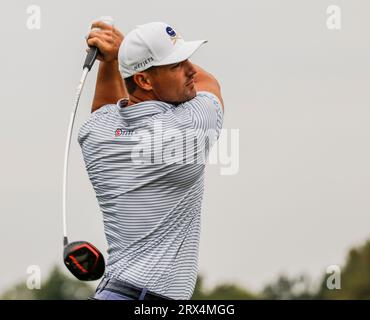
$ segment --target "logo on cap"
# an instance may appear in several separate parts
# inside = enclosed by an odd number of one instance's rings
[[[167,34],[171,36],[171,37],[175,37],[176,36],[176,32],[170,27],[168,26],[166,29]]]
[[[150,63],[154,61],[154,58],[152,57],[148,57],[148,58],[141,62],[133,66],[134,70],[137,71],[140,69],[141,70],[147,68]]]
[[[170,36],[173,43],[175,45],[177,40],[182,38],[181,37],[181,36],[176,34],[176,33],[172,28],[168,26],[166,29],[167,34]]]

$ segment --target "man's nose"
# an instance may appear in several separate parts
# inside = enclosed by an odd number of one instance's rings
[[[196,70],[192,63],[191,63],[189,59],[185,61],[186,71],[187,69],[187,75],[188,77],[192,77],[196,74]]]

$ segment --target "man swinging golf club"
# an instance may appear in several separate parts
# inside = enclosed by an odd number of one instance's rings
[[[104,300],[127,300],[190,299],[194,291],[198,269],[198,256],[201,222],[201,209],[204,186],[205,160],[213,143],[218,139],[223,123],[223,102],[218,81],[210,74],[191,62],[189,58],[205,41],[185,41],[176,30],[164,22],[154,22],[138,26],[124,37],[115,27],[99,21],[92,24],[92,29],[87,40],[88,47],[98,47],[100,63],[91,115],[80,129],[78,136],[87,171],[102,212],[106,237],[108,244],[108,257],[105,274],[96,291],[94,298]]]

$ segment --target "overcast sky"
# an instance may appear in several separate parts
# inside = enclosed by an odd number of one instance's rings
[[[62,178],[64,149],[69,118],[85,55],[84,37],[91,21],[102,15],[112,15],[119,29],[125,34],[138,24],[154,21],[165,21],[174,27],[186,40],[209,39],[208,43],[193,56],[192,60],[216,76],[221,84],[225,108],[224,127],[229,134],[231,129],[239,129],[240,165],[238,174],[230,176],[220,175],[221,165],[210,165],[207,170],[203,208],[200,250],[200,273],[204,274],[206,286],[211,287],[220,282],[233,281],[252,290],[258,290],[281,273],[295,275],[304,272],[317,279],[331,264],[343,265],[349,247],[361,244],[370,237],[369,193],[370,189],[370,89],[370,5],[369,1],[311,0],[298,0],[158,1],[131,2],[114,0],[96,1],[11,1],[2,1],[0,71],[2,114],[0,118],[1,167],[0,238],[2,256],[0,266],[0,292],[15,282],[26,278],[28,265],[39,265],[45,277],[55,262],[62,267]],[[96,77],[97,64],[88,77],[80,103],[71,150],[69,218],[70,240],[89,240],[105,251],[106,245],[99,207],[87,175],[76,137],[77,130],[89,115]],[[342,9],[341,30],[329,30],[327,26],[327,7],[334,4]],[[32,4],[41,8],[41,29],[30,30],[27,26],[27,7]]]

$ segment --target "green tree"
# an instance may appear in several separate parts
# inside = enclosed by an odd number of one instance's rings
[[[347,257],[345,264],[341,269],[340,280],[341,278],[340,289],[328,289],[327,282],[329,275],[325,274],[322,278],[320,290],[317,297],[321,299],[341,299],[350,300],[354,299],[358,300],[362,299],[366,300],[370,299],[370,241],[368,241],[362,246],[351,249]]]
[[[50,273],[45,282],[41,285],[41,289],[35,289],[31,290],[27,288],[25,281],[16,285],[12,288],[6,291],[0,298],[0,299],[5,300],[71,300],[86,299],[94,294],[94,289],[88,284],[68,277],[63,273],[60,270],[56,265]]]
[[[203,283],[203,276],[198,274],[195,287],[191,300],[202,300],[206,299],[206,293],[204,292]]]
[[[303,275],[296,277],[290,278],[285,275],[280,275],[276,281],[266,286],[265,287],[262,292],[262,298],[272,300],[305,300],[314,299],[316,296],[316,292],[310,289],[311,285],[309,278],[307,276]]]
[[[194,300],[242,300],[257,299],[257,296],[242,288],[234,284],[222,284],[218,285],[210,291],[206,291],[203,287],[203,276],[198,275],[195,289],[193,295],[191,299]]]
[[[225,283],[227,284],[222,284],[218,285],[210,292],[209,293],[207,299],[214,300],[248,300],[257,299],[257,296],[251,293],[245,289],[238,286],[234,284],[229,284]]]

